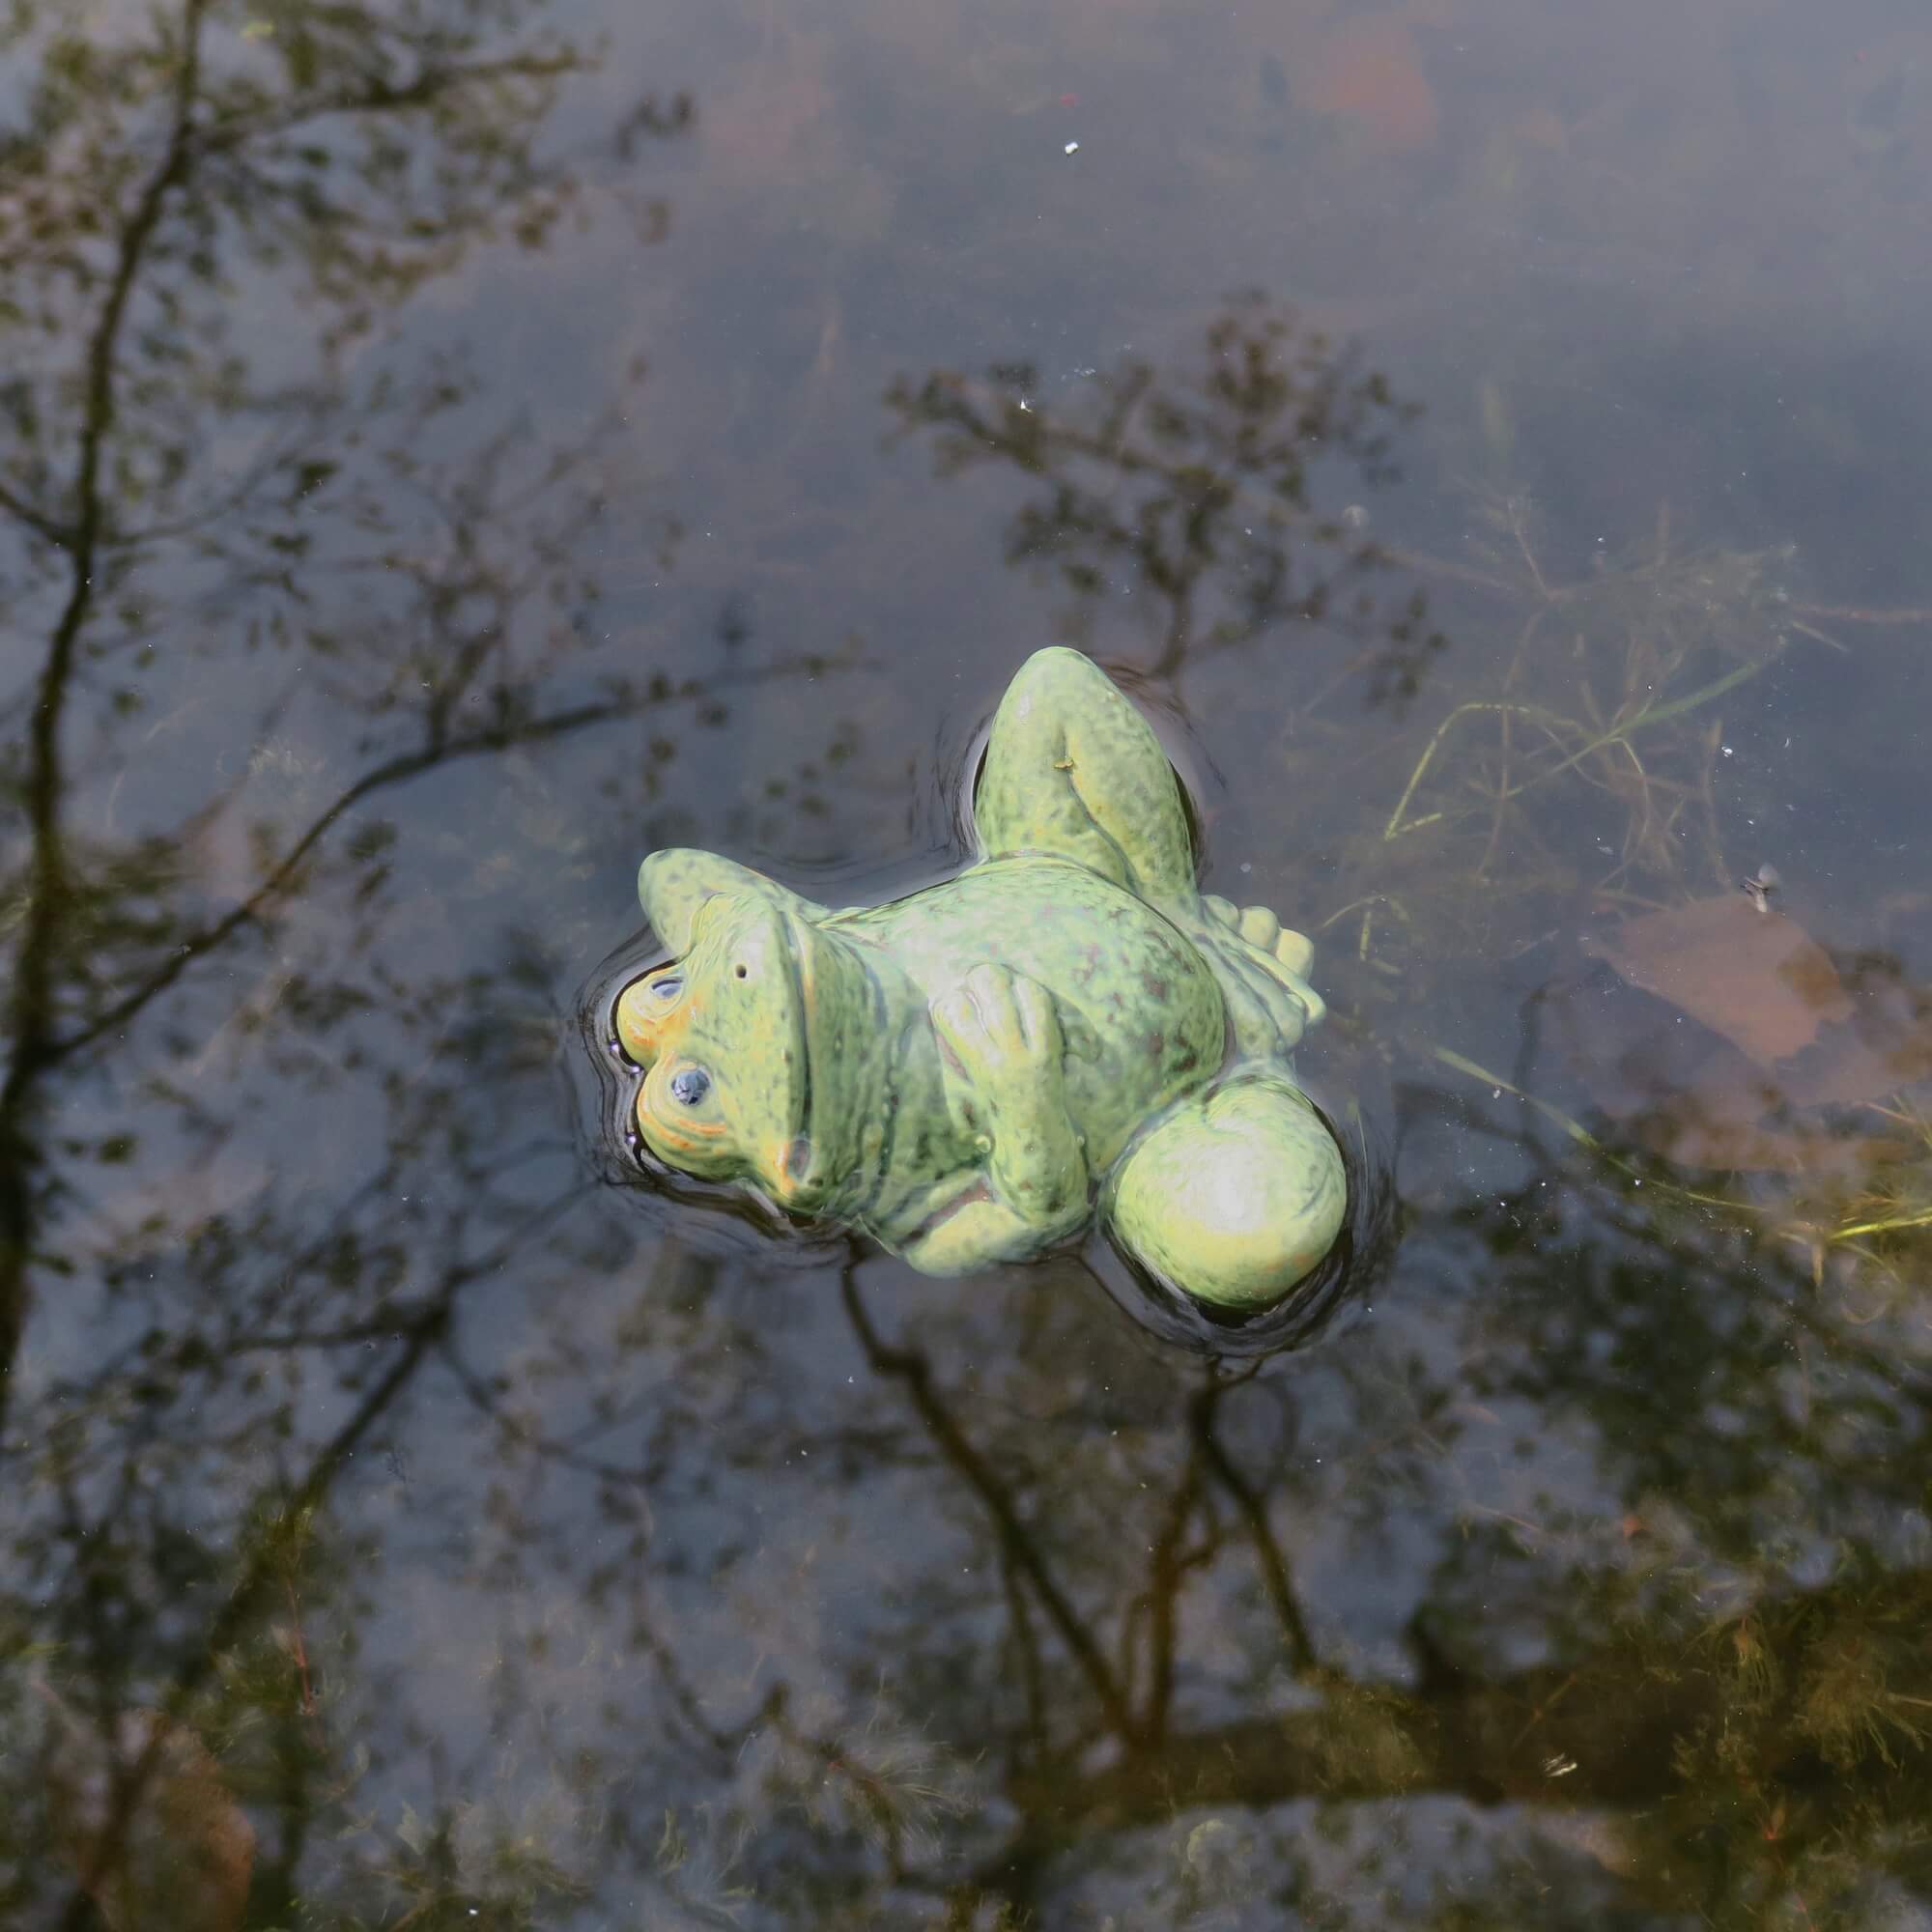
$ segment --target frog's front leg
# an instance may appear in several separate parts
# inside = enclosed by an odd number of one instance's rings
[[[931,1019],[948,1060],[948,1098],[955,1124],[981,1151],[982,1190],[947,1213],[907,1250],[907,1259],[926,1272],[949,1273],[1030,1254],[1075,1231],[1090,1213],[1089,1181],[1084,1147],[1067,1111],[1064,1073],[1065,1041],[1051,994],[1040,983],[998,966],[983,963],[970,971],[962,984],[931,1003]]]

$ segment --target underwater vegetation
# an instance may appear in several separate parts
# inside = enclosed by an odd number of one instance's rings
[[[1850,651],[1826,621],[1887,621],[1912,613],[1821,611],[1795,597],[1791,548],[1746,552],[1679,543],[1662,505],[1653,533],[1621,557],[1600,553],[1576,579],[1556,578],[1539,558],[1530,506],[1518,497],[1479,498],[1482,532],[1467,563],[1406,558],[1512,611],[1513,642],[1471,678],[1450,658],[1431,682],[1442,708],[1416,720],[1412,758],[1389,807],[1345,841],[1345,903],[1327,916],[1325,936],[1350,941],[1366,1016],[1427,1005],[1444,962],[1477,958],[1534,970],[1536,1019],[1562,1050],[1524,1097],[1610,1176],[1633,1177],[1804,1247],[1819,1271],[1828,1253],[1869,1283],[1892,1280],[1932,1207],[1925,1084],[1932,1075],[1932,989],[1909,982],[1897,954],[1826,946],[1804,926],[1778,871],[1757,850],[1767,836],[1720,802],[1727,722],[1787,653]],[[1518,1084],[1469,1062],[1453,1039],[1406,1032],[1412,1048],[1498,1091]],[[1900,938],[1922,937],[1922,907],[1899,895]]]

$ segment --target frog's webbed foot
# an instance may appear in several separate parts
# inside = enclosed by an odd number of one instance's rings
[[[1273,912],[1262,906],[1239,908],[1218,895],[1205,895],[1199,935],[1214,960],[1235,1033],[1237,1051],[1245,1058],[1264,1060],[1290,1054],[1306,1029],[1322,1019],[1326,1006],[1304,978],[1313,961],[1313,945],[1304,935],[1282,926]]]
[[[1182,1102],[1128,1151],[1111,1178],[1104,1209],[1114,1237],[1157,1276],[1207,1301],[1238,1307],[1259,1307],[1282,1298],[1322,1262],[1341,1231],[1347,1208],[1347,1180],[1340,1149],[1313,1106],[1286,1076],[1264,1069],[1237,1070],[1209,1095]]]
[[[1307,936],[1285,926],[1267,906],[1237,907],[1218,895],[1203,895],[1203,905],[1213,918],[1274,960],[1295,978],[1304,980],[1313,965],[1314,948]]]
[[[1037,851],[1071,859],[1156,903],[1193,895],[1194,877],[1191,842],[1178,781],[1158,740],[1138,710],[1093,661],[1070,649],[1056,646],[1037,652],[1013,678],[995,718],[973,810],[984,857]]]

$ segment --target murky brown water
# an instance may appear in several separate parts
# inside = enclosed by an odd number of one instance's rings
[[[20,1927],[641,1927],[1912,1926],[1932,1923],[1932,1474],[1925,1229],[1932,1221],[1932,891],[1924,870],[1932,30],[1902,3],[1199,5],[1190,0],[831,0],[815,6],[22,2],[0,32],[0,922],[8,1054],[0,1121],[0,1904]],[[1209,886],[1314,933],[1329,1015],[1301,1066],[1382,1175],[1367,1259],[1318,1340],[1268,1352],[1160,1316],[1095,1255],[945,1283],[838,1237],[792,1236],[637,1175],[611,1130],[594,1023],[639,932],[632,876],[654,845],[702,844],[840,904],[907,889],[957,861],[960,786],[1007,677],[1049,640],[1099,656],[1152,713],[1193,787]]]

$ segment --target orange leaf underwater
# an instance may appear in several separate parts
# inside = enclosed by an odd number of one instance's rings
[[[1439,119],[1436,97],[1422,70],[1420,47],[1406,24],[1395,17],[1347,21],[1329,33],[1317,55],[1307,88],[1307,103],[1320,113],[1349,117],[1370,147],[1380,153],[1405,153],[1424,148],[1435,140]]]
[[[1811,1045],[1821,1026],[1848,1020],[1854,1009],[1829,957],[1802,928],[1780,913],[1761,913],[1742,895],[1724,895],[1634,918],[1583,942],[1585,952],[1609,964],[1625,980],[1676,1006],[1767,1067]]]
[[[38,1685],[52,1722],[51,1751],[46,1768],[47,1801],[56,1835],[109,1932],[148,1932],[148,1928],[193,1926],[196,1932],[236,1932],[245,1913],[256,1846],[254,1829],[230,1794],[218,1764],[189,1731],[151,1710],[124,1712],[109,1746],[46,1685]],[[117,1777],[143,1764],[149,1771],[130,1798],[117,1792]]]
[[[1829,955],[1800,925],[1780,913],[1761,913],[1747,898],[1727,895],[1630,919],[1582,942],[1584,952],[1609,965],[1624,981],[1677,1009],[1677,1020],[1631,1027],[1623,1008],[1583,999],[1580,988],[1558,1006],[1574,1057],[1597,1102],[1655,1153],[1678,1165],[1728,1171],[1855,1172],[1910,1155],[1909,1140],[1837,1132],[1822,1122],[1792,1121],[1796,1111],[1879,1099],[1932,1073],[1932,1004],[1923,993],[1877,971],[1860,974],[1849,989]],[[1686,1017],[1709,1032],[1685,1031]]]

